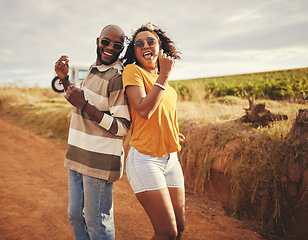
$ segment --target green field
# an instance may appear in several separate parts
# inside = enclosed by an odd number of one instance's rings
[[[217,97],[221,97],[229,95],[242,97],[245,95],[255,95],[257,99],[285,100],[296,101],[303,101],[308,99],[308,68],[303,68],[297,69],[275,71],[258,73],[235,75],[216,77],[192,79],[191,80],[171,81],[170,83],[177,91],[179,96],[182,100],[193,101],[203,101],[201,100]]]

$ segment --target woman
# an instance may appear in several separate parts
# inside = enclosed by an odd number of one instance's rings
[[[180,239],[184,229],[185,215],[184,217],[185,199],[184,180],[182,170],[176,154],[180,149],[180,140],[184,142],[184,136],[179,133],[176,114],[176,101],[177,95],[174,89],[167,83],[174,64],[174,59],[180,58],[172,40],[166,36],[164,31],[149,23],[142,26],[133,33],[124,59],[126,65],[122,77],[124,90],[129,102],[132,121],[131,132],[130,150],[128,154],[126,168],[127,176],[131,186],[137,198],[149,216],[155,232],[152,239]]]

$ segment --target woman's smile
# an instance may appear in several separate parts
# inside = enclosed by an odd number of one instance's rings
[[[156,73],[157,69],[157,63],[160,46],[159,46],[157,37],[155,35],[148,31],[144,31],[137,34],[135,44],[135,54],[138,64],[145,69],[150,72]]]
[[[151,59],[153,55],[150,51],[146,51],[143,55],[144,58],[147,59]]]

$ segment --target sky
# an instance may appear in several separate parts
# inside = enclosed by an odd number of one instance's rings
[[[187,1],[175,0],[155,0],[150,1],[126,0],[113,1],[109,0],[0,0],[0,87],[14,82],[29,87],[37,86],[45,88],[50,87],[51,81],[55,75],[54,64],[61,55],[68,55],[72,66],[88,66],[96,60],[96,40],[105,24],[117,24],[122,28],[127,36],[131,36],[132,29],[136,29],[149,21],[165,30],[181,53],[181,60],[177,60],[169,80],[178,80],[288,69],[308,67],[308,0],[191,0]]]

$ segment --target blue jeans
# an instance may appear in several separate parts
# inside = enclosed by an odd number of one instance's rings
[[[113,214],[113,184],[109,183],[105,180],[95,178],[84,175],[69,169],[68,176],[69,201],[68,208],[68,217],[75,236],[76,240],[101,239],[115,240],[115,232]]]

